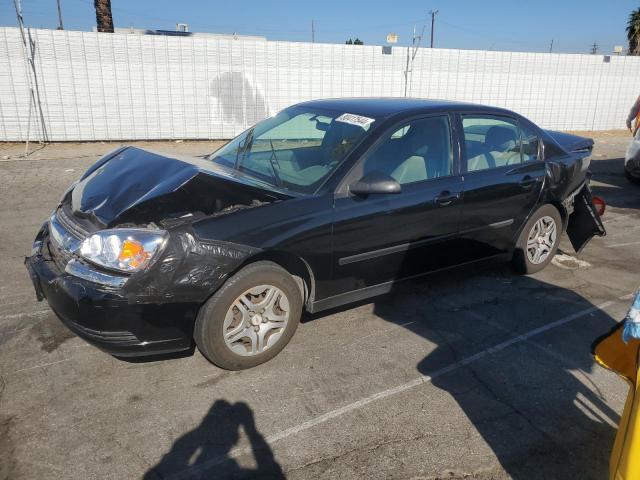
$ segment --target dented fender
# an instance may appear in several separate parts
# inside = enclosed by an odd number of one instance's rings
[[[263,251],[258,248],[222,241],[199,238],[190,227],[172,231],[161,257],[148,269],[132,276],[123,289],[125,296],[133,302],[156,302],[163,303],[168,302],[189,301],[202,303],[221,286],[228,277],[234,271],[250,257]]]

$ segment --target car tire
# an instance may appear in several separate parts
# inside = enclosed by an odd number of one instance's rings
[[[634,177],[625,167],[624,174],[625,172],[625,176],[630,183],[634,185],[640,185],[640,178],[636,177]]]
[[[534,212],[526,223],[520,234],[516,244],[512,263],[515,270],[522,274],[531,274],[543,270],[551,261],[557,250],[562,232],[562,218],[557,208],[547,203]],[[553,228],[554,233],[544,233]]]
[[[222,368],[229,370],[240,370],[254,367],[275,357],[288,343],[297,329],[302,311],[302,296],[298,285],[289,273],[275,263],[260,260],[243,268],[226,282],[199,310],[194,328],[194,340],[199,350],[209,361]],[[271,295],[276,300],[268,300]],[[269,307],[267,303],[274,303]]]

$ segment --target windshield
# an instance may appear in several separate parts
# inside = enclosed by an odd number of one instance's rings
[[[332,111],[301,107],[291,107],[257,124],[209,156],[209,159],[216,163],[251,175],[278,187],[301,193],[313,193],[360,142],[375,123],[375,119],[338,111]]]

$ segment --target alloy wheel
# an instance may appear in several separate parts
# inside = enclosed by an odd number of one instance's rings
[[[259,285],[248,290],[236,298],[228,310],[223,325],[223,335],[226,346],[235,353],[242,356],[253,356],[263,352],[277,343],[285,330],[289,320],[290,308],[288,299],[282,290],[272,285]]]
[[[551,216],[543,216],[535,222],[528,235],[526,251],[528,260],[535,265],[541,264],[548,258],[552,251],[556,241],[557,231],[556,221]]]

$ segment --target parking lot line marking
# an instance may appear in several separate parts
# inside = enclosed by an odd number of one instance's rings
[[[72,358],[66,358],[60,360],[43,364],[41,364],[16,370],[10,373],[9,375],[13,375],[19,373],[27,371],[50,366],[65,362],[70,360]]]
[[[23,312],[14,314],[10,314],[0,315],[0,321],[5,320],[9,320],[26,317],[36,317],[45,315],[51,312],[48,310],[40,310],[33,312]]]
[[[620,247],[636,245],[640,244],[640,241],[636,241],[634,242],[624,243],[604,245],[608,248],[613,248]]]
[[[640,229],[640,225],[635,225],[637,226],[629,227],[625,227],[625,231],[621,232],[617,232],[612,234],[607,233],[607,238],[611,239],[612,238],[617,238],[625,236],[633,235],[637,235],[637,230],[639,230]]]
[[[590,314],[606,308],[622,300],[631,298],[632,294],[627,294],[614,300],[607,301],[595,306],[590,307],[541,326],[511,338],[439,369],[428,375],[424,375],[405,383],[373,394],[351,403],[330,411],[297,425],[265,437],[265,440],[269,445],[324,423],[330,420],[359,409],[378,400],[382,400],[422,385],[429,383],[436,378],[466,366],[492,354],[500,352],[513,345],[527,341],[531,338],[569,323]],[[221,463],[229,458],[237,457],[252,452],[251,447],[238,447],[229,451],[228,456],[219,456],[197,465],[168,476],[167,479],[176,480],[187,478],[209,469]]]
[[[416,320],[400,324],[392,325],[388,328],[381,330],[362,336],[357,339],[348,342],[341,345],[342,348],[344,348],[361,343],[367,339],[376,336],[384,334],[386,335],[391,333],[391,332],[400,328],[401,327],[405,327],[409,325],[413,324],[417,322]]]
[[[568,357],[560,353],[555,351],[548,347],[540,344],[536,340],[528,339],[527,344],[544,352],[548,355],[568,365],[576,366],[574,361]],[[600,398],[604,400],[604,396],[598,387],[589,377],[587,374],[578,368],[577,367],[575,372],[570,372],[576,379],[582,383]],[[465,313],[476,320],[481,321],[505,333],[509,333],[512,331],[503,327],[500,323],[482,315],[473,310],[466,310]],[[633,295],[627,295],[620,298],[622,299],[631,299]],[[457,305],[449,304],[455,307]]]
[[[615,430],[618,426],[618,422],[612,419],[588,398],[584,396],[581,392],[577,392],[576,396],[573,402],[576,407],[585,415],[593,421],[606,423]]]
[[[16,305],[21,305],[25,304],[30,303],[30,302],[23,300],[19,301],[13,301],[4,303],[0,303],[0,308],[4,308]]]
[[[637,216],[639,214],[636,212],[627,213],[621,214],[615,213],[608,211],[608,212],[605,218],[605,224],[609,222],[610,222]]]
[[[19,333],[26,330],[30,329],[37,325],[39,325],[42,321],[42,319],[41,319],[20,328],[18,328],[15,325],[13,329],[8,329],[5,331],[0,330],[0,339],[14,336]]]

